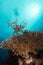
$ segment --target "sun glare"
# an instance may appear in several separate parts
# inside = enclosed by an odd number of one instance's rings
[[[34,17],[35,17],[39,14],[40,10],[40,9],[39,5],[35,5],[35,6],[30,7],[30,15]]]
[[[32,4],[28,6],[25,8],[25,10],[26,16],[29,17],[33,18],[34,17],[38,17],[40,13],[40,5],[38,4]]]

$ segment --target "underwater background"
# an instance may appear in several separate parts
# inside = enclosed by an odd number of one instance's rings
[[[10,27],[9,27],[7,22],[9,21],[10,22],[14,22],[16,19],[17,17],[18,19],[17,23],[19,24],[23,24],[26,20],[27,24],[28,25],[24,28],[27,30],[32,31],[38,31],[43,32],[43,0],[0,0],[0,43],[4,40],[5,40],[11,37],[13,33],[13,29]],[[5,59],[8,54],[8,50],[4,50],[0,49],[0,59],[3,59],[1,60]]]

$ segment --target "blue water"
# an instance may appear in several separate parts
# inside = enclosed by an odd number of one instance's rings
[[[21,23],[23,24],[25,19],[26,22],[27,20],[27,24],[26,29],[30,31],[43,31],[43,0],[40,1],[40,0],[35,1],[37,0],[33,1],[35,0],[31,1],[33,0],[0,0],[0,42],[5,39],[10,38],[8,37],[12,36],[13,32],[13,30],[10,26],[9,27],[7,22],[9,21],[10,22],[14,22],[17,17],[18,17],[18,23],[17,21],[18,24]],[[35,18],[35,14],[34,17],[30,14],[25,14],[29,12],[29,10],[27,8],[28,11],[26,11],[27,6],[29,8],[31,8],[31,4],[34,4],[34,2],[37,6],[38,3],[40,9],[38,10],[40,10],[38,15],[38,12]],[[34,5],[34,6],[35,6],[35,5]]]
[[[16,18],[18,18],[18,22],[17,22],[18,24],[22,23],[23,25],[25,19],[25,21],[27,21],[27,25],[26,28],[27,30],[29,30],[29,31],[40,31],[40,32],[43,32],[43,0],[0,0],[0,42],[2,42],[4,40],[10,38],[12,36],[13,33],[13,29],[12,28],[8,26],[7,22],[9,21],[9,22],[11,21],[12,22],[15,21]],[[37,5],[38,3],[40,10],[39,14],[37,14],[37,16],[35,16],[34,17],[32,15],[29,15],[29,14],[25,14],[29,12],[29,9],[28,8],[30,8],[31,7],[31,4],[34,4],[34,3]],[[0,50],[0,59],[1,57],[5,58],[7,56],[7,53],[8,51],[6,52],[6,51],[2,51],[2,50]],[[5,56],[1,55],[2,54],[5,53]],[[27,7],[29,7],[27,8]],[[27,9],[27,10],[26,10]]]

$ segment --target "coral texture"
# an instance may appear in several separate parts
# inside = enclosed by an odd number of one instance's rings
[[[29,56],[29,52],[33,52],[35,55],[39,52],[36,50],[43,47],[43,33],[37,32],[30,32],[26,31],[22,34],[24,35],[18,36],[14,36],[11,38],[7,40],[2,42],[2,48],[5,49],[9,49],[13,51],[15,56],[15,53],[17,55],[21,55],[22,57],[27,59],[28,57],[29,59],[30,54]]]

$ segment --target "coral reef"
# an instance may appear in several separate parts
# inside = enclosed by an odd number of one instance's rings
[[[25,60],[31,59],[29,58],[32,57],[32,63],[34,58],[35,62],[34,60],[35,65],[37,61],[40,62],[41,63],[40,60],[43,62],[43,54],[41,53],[42,54],[41,57],[38,49],[42,49],[43,51],[43,33],[39,32],[34,32],[24,31],[23,35],[19,36],[14,36],[11,38],[7,40],[2,42],[2,48],[5,49],[9,49],[13,52],[13,56],[16,56],[14,55],[19,56],[19,55]],[[31,56],[31,54],[32,54],[32,55]],[[40,55],[38,55],[38,54],[39,54]],[[39,56],[39,59],[38,57]],[[39,60],[40,61],[38,61],[38,60]],[[37,63],[37,65],[38,65],[38,64]],[[41,64],[40,64],[40,65],[41,65]]]
[[[40,58],[40,54],[34,55],[33,53],[30,53],[31,56],[32,56],[32,62],[28,64],[24,61],[23,57],[19,55],[17,56],[17,55],[13,55],[13,52],[10,49],[9,55],[5,61],[5,63],[6,65],[43,65],[43,58]],[[30,58],[29,61],[30,61]],[[42,51],[41,52],[42,52]],[[41,53],[42,54],[42,53]]]

